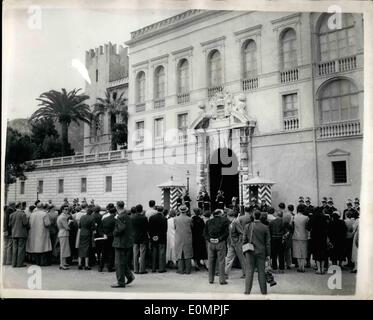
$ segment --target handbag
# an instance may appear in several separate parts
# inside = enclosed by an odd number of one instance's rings
[[[254,227],[253,222],[251,228],[251,233],[249,242],[244,244],[243,243],[242,249],[243,253],[250,252],[250,251],[253,252],[254,250],[254,244],[252,242],[253,229]]]

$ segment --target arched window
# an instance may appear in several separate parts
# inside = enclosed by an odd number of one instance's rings
[[[248,40],[243,46],[243,79],[248,79],[253,78],[257,76],[257,49],[256,44],[254,40]]]
[[[281,64],[282,70],[287,70],[295,68],[297,65],[297,55],[296,34],[294,30],[294,29],[289,28],[282,33],[280,39],[280,48]]]
[[[359,115],[358,94],[356,89],[352,82],[346,79],[337,79],[327,84],[322,90],[319,95],[319,105],[320,123],[325,123],[337,121],[352,120],[358,119]]]
[[[137,97],[136,96],[137,103],[144,103],[145,101],[145,73],[142,71],[140,71],[137,76],[136,81],[137,89],[136,87]]]
[[[155,84],[154,91],[154,98],[157,99],[163,99],[165,95],[165,74],[164,67],[162,66],[160,66],[156,68],[155,73],[154,86]]]
[[[215,50],[210,53],[208,58],[209,74],[209,86],[212,87],[220,86],[222,83],[222,72],[221,59],[221,55],[219,51]]]
[[[342,14],[342,23],[341,28],[330,29],[328,25],[329,19],[333,19],[330,14],[325,14],[322,18],[319,28],[319,48],[320,62],[328,61],[347,56],[354,55],[356,52],[355,46],[355,42],[354,19],[352,14],[348,13],[346,14]]]
[[[187,59],[183,59],[179,62],[178,67],[178,93],[188,93],[189,91],[189,64]]]

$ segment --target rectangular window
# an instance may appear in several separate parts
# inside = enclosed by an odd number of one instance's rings
[[[25,181],[21,181],[20,188],[20,194],[22,194],[22,196],[25,192]]]
[[[346,161],[333,161],[332,164],[332,170],[333,184],[346,183],[347,183],[347,166]]]
[[[297,117],[298,115],[298,103],[297,94],[295,93],[293,94],[291,94],[283,95],[283,115],[284,119],[289,118]]]
[[[186,133],[187,129],[187,118],[188,114],[186,113],[182,114],[179,114],[178,117],[178,130],[184,132],[182,133]]]
[[[136,134],[137,140],[136,138],[136,143],[142,143],[144,140],[144,121],[138,121],[140,122],[136,122]]]
[[[39,194],[43,194],[43,180],[39,180],[38,183],[38,192]]]
[[[83,177],[85,178],[81,178],[81,193],[83,193],[87,192],[87,178]]]
[[[106,176],[105,183],[105,192],[112,192],[112,176]]]
[[[58,193],[64,193],[64,179],[59,179],[58,182]]]

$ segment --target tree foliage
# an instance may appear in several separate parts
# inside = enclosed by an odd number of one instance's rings
[[[90,96],[78,93],[82,89],[74,89],[68,92],[63,88],[61,92],[53,90],[42,93],[39,98],[35,99],[40,102],[39,104],[40,108],[32,114],[30,121],[38,121],[44,119],[48,119],[59,122],[61,126],[62,136],[61,148],[62,156],[69,155],[69,151],[70,149],[68,141],[68,129],[71,122],[75,122],[79,124],[83,122],[90,124],[92,116],[89,106],[85,102]]]

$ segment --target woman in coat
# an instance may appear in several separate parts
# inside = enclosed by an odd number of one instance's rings
[[[167,241],[166,256],[166,260],[168,265],[171,263],[176,266],[175,246],[175,226],[174,219],[175,221],[176,212],[175,210],[171,210],[168,217],[167,224],[168,222],[167,235]]]
[[[307,252],[308,238],[308,231],[306,227],[308,223],[309,219],[308,217],[304,215],[305,209],[305,205],[301,204],[297,206],[297,213],[294,218],[293,226],[293,230],[294,230],[292,239],[293,249],[293,257],[297,259],[298,263],[298,267],[297,272],[305,272],[305,263],[307,258],[308,250]]]
[[[354,233],[353,239],[353,243],[352,250],[351,259],[354,264],[354,267],[352,271],[350,272],[355,273],[357,272],[358,259],[358,251],[359,233],[359,220],[357,217],[356,219],[353,226],[353,235]]]
[[[317,269],[316,274],[324,274],[327,267],[326,262],[327,264],[328,258],[328,247],[327,243],[328,239],[327,240],[328,232],[328,220],[323,211],[321,210],[316,210],[314,214],[311,217],[309,223],[309,227],[311,238],[313,259],[316,261]]]
[[[193,257],[195,264],[195,268],[197,272],[201,266],[202,268],[201,260],[207,260],[207,254],[206,241],[203,235],[205,224],[204,220],[200,216],[202,211],[198,208],[193,209],[194,213],[192,220],[192,235]]]
[[[61,213],[58,217],[57,220],[58,234],[58,238],[60,245],[60,270],[67,270],[69,269],[66,261],[66,258],[70,257],[71,254],[69,240],[69,224],[68,220],[69,216],[69,208],[66,204],[61,207]],[[72,222],[72,220],[69,221]]]
[[[192,231],[192,220],[188,215],[187,217],[188,210],[187,206],[181,205],[179,209],[180,215],[176,217],[174,221],[175,225],[175,252],[176,258],[178,262],[178,271],[176,272],[183,274],[183,273],[190,274],[191,270],[191,260],[193,257]]]
[[[332,246],[331,253],[331,258],[333,266],[338,264],[342,268],[342,263],[345,258],[345,252],[344,248],[347,231],[347,227],[344,221],[340,219],[340,212],[336,211],[332,213],[332,217],[331,221],[329,225],[329,238]]]
[[[83,270],[82,262],[83,258],[85,262],[85,270],[92,270],[89,266],[89,260],[90,252],[92,249],[92,236],[95,229],[95,221],[92,215],[93,211],[90,207],[87,211],[87,213],[80,218],[79,225],[80,232],[79,239],[78,265],[79,270]]]

